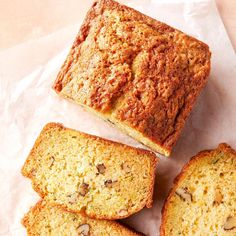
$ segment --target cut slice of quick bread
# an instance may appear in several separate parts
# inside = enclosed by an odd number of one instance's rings
[[[52,206],[44,201],[40,201],[23,217],[22,224],[26,227],[28,236],[93,236],[131,236],[135,236],[142,235],[137,233],[114,221],[104,220],[99,220],[91,219],[81,214],[77,214],[66,211],[56,206]]]
[[[182,32],[126,6],[111,0],[97,0],[93,4],[84,21],[66,60],[61,69],[53,86],[54,90],[61,96],[83,106],[107,121],[112,123],[121,130],[152,149],[168,157],[178,138],[198,96],[205,85],[210,71],[210,60],[211,54],[207,45],[200,41],[187,35]]]
[[[111,141],[63,127],[61,124],[49,123],[42,131],[37,140],[22,169],[22,174],[32,180],[33,187],[40,196],[52,204],[60,205],[64,208],[73,212],[83,212],[90,217],[100,219],[115,219],[124,218],[140,210],[144,207],[151,207],[157,158],[154,154],[146,150],[134,148],[129,146]]]
[[[176,179],[173,188],[170,193],[163,208],[161,228],[160,236],[175,236],[179,235],[184,236],[190,236],[194,235],[203,236],[236,236],[236,152],[226,144],[220,144],[216,150],[205,151],[201,152],[193,158],[184,167],[182,171]]]

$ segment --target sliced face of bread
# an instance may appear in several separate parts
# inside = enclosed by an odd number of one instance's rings
[[[216,150],[204,151],[192,158],[189,163],[185,165],[182,171],[176,179],[173,188],[170,193],[163,208],[161,228],[160,236],[175,236],[179,235],[184,236],[196,235],[201,236],[236,236],[236,152],[226,144],[220,144]]]
[[[40,236],[38,235],[47,236],[89,236],[93,235],[116,236],[120,236],[124,235],[131,236],[136,236],[141,235],[129,229],[118,223],[113,221],[103,220],[97,220],[91,219],[81,214],[76,214],[65,211],[55,206],[48,204],[44,201],[40,201],[26,214],[21,223],[26,227],[28,236]]]
[[[44,128],[39,136],[22,169],[22,174],[32,180],[33,188],[45,199],[52,204],[60,205],[66,209],[73,212],[83,212],[92,218],[103,219],[118,219],[127,217],[145,207],[151,207],[155,174],[157,159],[154,154],[148,151],[131,147],[77,131],[63,127],[61,124],[51,123]]]

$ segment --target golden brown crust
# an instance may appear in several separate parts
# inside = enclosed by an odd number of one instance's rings
[[[95,110],[104,116],[111,115],[113,119],[126,125],[139,132],[157,146],[155,150],[167,156],[176,142],[197,97],[206,83],[210,70],[210,53],[207,45],[167,25],[142,14],[135,10],[111,0],[101,0],[95,2],[87,15],[78,35],[66,60],[60,71],[53,87],[56,92],[79,103]],[[135,138],[142,142],[141,138]]]
[[[82,132],[78,132],[82,135],[87,139],[97,140],[107,146],[111,145],[115,145],[115,147],[120,146],[124,150],[130,150],[134,151],[138,154],[143,155],[147,155],[150,160],[152,164],[150,169],[151,179],[150,188],[148,192],[147,201],[140,204],[136,211],[137,212],[145,207],[150,208],[152,207],[153,198],[152,200],[154,186],[155,176],[155,169],[157,164],[159,160],[153,152],[143,149],[139,148],[135,148],[124,144],[109,140],[96,136],[88,134]],[[43,134],[52,129],[66,130],[71,131],[77,131],[73,129],[65,128],[62,124],[58,123],[48,123],[41,132],[39,136],[36,140],[35,144],[30,153],[23,166],[21,171],[23,176],[27,177],[33,180],[34,177],[32,171],[27,170],[32,165],[29,163],[35,163],[37,158],[36,151],[40,144],[43,140],[44,136]],[[84,212],[80,212],[80,213],[89,215],[90,218],[97,219],[105,219],[110,220],[126,218],[134,213],[129,212],[129,214],[124,216],[114,215],[116,216],[111,216],[99,215],[94,212],[90,212],[89,214]],[[36,182],[32,181],[32,188],[39,194],[41,198],[45,198],[46,196],[42,189]],[[77,214],[78,211],[74,211],[65,204],[59,204],[51,202],[50,204],[53,205],[58,206],[63,209]]]
[[[34,223],[30,222],[30,215],[36,216],[37,217],[44,208],[50,206],[54,207],[52,204],[48,205],[48,203],[47,203],[41,199],[39,202],[37,202],[35,206],[31,207],[29,211],[23,218],[21,222],[23,226],[27,229],[27,234],[30,236],[32,235],[33,236],[37,234],[34,231],[34,224],[38,222],[37,221],[36,218]],[[118,230],[120,229],[127,228],[126,235],[138,236],[142,236],[144,234],[135,231],[135,230],[128,226],[122,224],[122,223],[114,221],[102,220],[98,220],[99,223],[99,221],[106,222],[107,225],[111,224],[112,226]],[[61,209],[66,212],[71,213],[70,211],[66,211],[65,209]],[[55,207],[57,207],[56,205]],[[84,217],[86,217],[85,215]]]
[[[225,153],[229,153],[232,154],[236,159],[236,151],[229,146],[229,145],[225,143],[222,143],[218,145],[217,149],[211,150],[205,150],[200,152],[196,155],[191,158],[190,161],[185,164],[181,171],[176,177],[174,180],[173,185],[173,186],[170,190],[167,198],[166,199],[162,209],[162,218],[160,228],[160,236],[168,236],[165,231],[165,228],[167,220],[167,210],[169,207],[171,203],[171,199],[175,194],[175,192],[178,187],[178,183],[179,183],[184,179],[186,174],[191,166],[195,165],[195,163],[197,163],[202,159],[204,159],[212,155],[210,154],[212,153],[220,151],[221,151]]]

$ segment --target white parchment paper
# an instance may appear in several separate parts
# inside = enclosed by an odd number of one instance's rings
[[[29,180],[22,177],[19,172],[37,136],[45,124],[52,121],[61,122],[66,126],[117,141],[135,146],[141,146],[137,142],[118,131],[96,117],[83,111],[80,107],[60,98],[52,91],[51,86],[56,77],[58,71],[65,58],[79,28],[81,21],[76,24],[37,40],[31,41],[7,50],[0,52],[0,176],[0,235],[18,236],[26,235],[25,229],[21,226],[20,221],[24,214],[40,197],[33,191]],[[209,82],[198,100],[196,105],[170,158],[162,158],[157,169],[153,208],[144,210],[124,221],[136,229],[148,235],[154,236],[159,235],[159,229],[161,213],[163,202],[172,184],[173,179],[190,157],[202,150],[216,147],[221,142],[227,142],[236,149],[236,128],[235,124],[236,110],[236,57],[218,13],[213,0],[190,1],[124,0],[122,2],[139,10],[157,19],[165,22],[209,44],[212,52],[212,70]]]

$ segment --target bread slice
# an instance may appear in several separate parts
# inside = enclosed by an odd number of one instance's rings
[[[53,87],[58,94],[83,106],[88,110],[96,114],[105,120],[110,122],[123,131],[145,145],[162,154],[169,156],[173,147],[177,140],[188,116],[200,92],[205,85],[210,71],[210,52],[207,45],[167,25],[149,17],[133,9],[111,0],[100,0],[95,2],[87,15],[68,56],[58,75]]]
[[[23,217],[22,223],[26,228],[29,236],[79,236],[101,235],[106,236],[136,236],[141,235],[133,231],[114,221],[102,220],[97,220],[91,219],[81,214],[77,214],[71,213],[60,208],[49,204],[44,201],[40,201]]]
[[[179,235],[184,236],[196,235],[201,236],[236,236],[236,152],[226,144],[220,144],[216,150],[205,151],[201,152],[193,158],[184,167],[182,171],[176,179],[174,183],[174,186],[169,195],[163,208],[162,217],[161,230],[160,236],[175,236]]]
[[[22,169],[22,174],[32,180],[33,187],[40,196],[52,204],[59,205],[68,210],[74,212],[83,212],[90,217],[100,219],[118,219],[127,217],[131,215],[145,207],[151,207],[155,174],[155,169],[157,160],[154,154],[148,151],[131,147],[77,131],[65,128],[61,124],[49,123],[42,131],[37,140]]]

